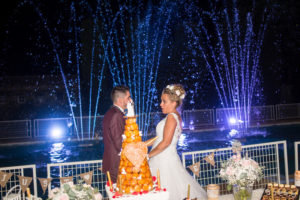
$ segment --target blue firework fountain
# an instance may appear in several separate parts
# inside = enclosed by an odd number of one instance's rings
[[[254,18],[255,4],[251,5],[245,16],[241,15],[237,6],[237,2],[233,0],[230,5],[225,0],[222,8],[218,7],[211,2],[209,4],[210,9],[205,11],[196,9],[194,3],[185,4],[185,9],[189,16],[185,22],[185,27],[190,39],[188,43],[191,54],[203,61],[215,86],[219,98],[222,106],[227,109],[222,110],[230,128],[236,128],[244,133],[247,129],[251,120],[250,116],[253,99],[260,98],[261,94],[260,79],[260,71],[259,62],[264,35],[267,25],[268,16],[266,8],[261,13],[261,18],[258,25],[254,24]]]
[[[208,1],[209,9],[203,10],[196,6],[194,2],[184,1],[175,3],[168,1],[155,5],[130,0],[125,3],[114,3],[97,0],[92,4],[88,1],[60,1],[55,14],[49,17],[49,12],[43,12],[45,6],[35,4],[33,0],[20,3],[20,10],[23,6],[30,5],[36,13],[38,29],[46,32],[47,38],[42,38],[49,41],[51,53],[46,54],[53,59],[53,65],[57,66],[57,70],[62,78],[69,105],[71,121],[68,125],[73,126],[78,139],[83,139],[86,126],[89,139],[94,137],[96,124],[101,122],[97,120],[102,97],[109,94],[109,90],[104,90],[103,81],[107,72],[112,79],[112,85],[128,85],[134,98],[139,126],[146,138],[150,124],[150,117],[157,94],[156,90],[158,73],[164,44],[169,36],[171,28],[175,25],[170,22],[175,18],[182,23],[189,38],[187,46],[191,51],[185,52],[193,61],[193,65],[197,67],[196,61],[203,62],[215,87],[222,106],[230,109],[224,109],[224,115],[230,126],[245,130],[249,127],[252,101],[261,96],[259,60],[268,18],[267,9],[262,10],[260,20],[254,20],[255,3],[249,7],[246,14],[241,14],[235,0],[229,3],[223,0],[221,8],[218,1]],[[197,102],[196,93],[200,87],[197,81],[202,78],[195,76],[195,88],[189,88],[191,99],[190,104]],[[39,46],[41,40],[36,40]],[[87,114],[88,119],[82,117]],[[199,71],[203,69],[199,66]]]
[[[105,19],[109,22],[112,21],[113,15],[110,11],[109,4],[98,1],[92,6],[87,1],[55,2],[59,4],[55,9],[56,15],[52,15],[53,13],[46,11],[49,5],[37,4],[33,1],[25,1],[19,4],[18,12],[22,14],[22,12],[29,12],[34,13],[35,27],[32,31],[38,30],[37,37],[35,41],[38,48],[47,46],[49,52],[46,53],[48,60],[54,60],[47,63],[58,67],[51,71],[59,72],[64,86],[69,106],[71,120],[68,120],[68,127],[73,127],[78,139],[84,139],[84,130],[88,130],[87,132],[88,138],[94,138],[96,123],[97,116],[104,70],[107,65],[106,59],[107,43],[103,38],[105,38],[110,24],[100,23],[99,19]],[[89,116],[87,120],[82,117],[84,113]],[[23,6],[27,9],[24,11]],[[31,9],[28,9],[29,4]]]
[[[144,5],[140,3],[135,7],[130,6],[121,8],[115,17],[109,34],[108,55],[107,57],[109,69],[112,76],[114,85],[119,85],[121,84],[129,86],[136,106],[136,112],[139,116],[138,121],[141,130],[145,133],[143,137],[147,137],[147,135],[150,123],[150,114],[152,110],[154,98],[156,94],[156,83],[162,50],[165,38],[168,36],[169,25],[173,10],[173,4],[169,3],[163,3],[158,7],[156,6]]]
[[[173,10],[173,3],[163,3],[155,6],[150,4],[144,4],[141,2],[134,2],[130,1],[125,3],[112,4],[108,1],[103,2],[99,0],[92,5],[87,1],[73,1],[69,2],[61,1],[56,11],[56,16],[49,16],[49,12],[45,12],[43,5],[37,4],[33,1],[24,1],[19,6],[20,13],[22,8],[29,5],[37,16],[36,20],[40,30],[46,31],[47,40],[50,45],[49,49],[51,49],[54,62],[62,78],[69,105],[72,122],[68,122],[68,126],[73,126],[78,139],[83,139],[87,128],[89,138],[94,138],[96,124],[101,122],[96,120],[98,115],[101,95],[109,95],[109,91],[103,89],[104,70],[109,71],[112,78],[113,85],[119,85],[121,84],[129,86],[136,105],[136,111],[139,116],[138,123],[146,138],[150,122],[150,115],[156,93],[156,83],[161,54],[165,38],[168,37],[169,23]],[[88,115],[88,119],[83,118],[83,114]],[[37,45],[41,45],[37,40]]]

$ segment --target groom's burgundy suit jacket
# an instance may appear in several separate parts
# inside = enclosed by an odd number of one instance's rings
[[[103,173],[107,173],[107,171],[109,171],[113,182],[116,183],[117,178],[118,174],[118,170],[120,161],[120,157],[119,154],[121,150],[122,142],[122,135],[124,131],[125,125],[124,113],[117,107],[116,106],[112,106],[106,113],[104,116],[102,127],[103,127],[103,138],[104,146],[103,163],[102,167]]]

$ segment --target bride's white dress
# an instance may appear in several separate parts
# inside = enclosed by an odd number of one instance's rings
[[[181,133],[180,121],[175,113],[171,113],[177,121],[177,125],[175,131],[171,144],[163,151],[150,159],[149,164],[153,175],[156,175],[158,168],[160,172],[161,186],[165,188],[169,191],[170,196],[169,200],[182,200],[187,197],[188,183],[190,186],[190,190],[191,198],[196,198],[196,196],[198,200],[204,200],[208,198],[205,191],[198,183],[186,170],[183,166],[177,152],[177,143]],[[159,122],[156,128],[156,133],[158,137],[153,145],[152,150],[162,141],[163,137],[163,132],[167,117]]]

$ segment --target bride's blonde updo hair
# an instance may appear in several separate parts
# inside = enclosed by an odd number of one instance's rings
[[[167,85],[164,89],[162,93],[162,94],[166,94],[169,95],[170,100],[175,102],[177,103],[176,108],[182,105],[183,100],[185,97],[186,93],[182,85],[178,84],[170,84],[172,85]]]

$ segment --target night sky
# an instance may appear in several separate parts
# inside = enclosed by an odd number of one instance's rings
[[[3,119],[28,118],[55,116],[65,116],[69,114],[68,102],[64,93],[64,88],[58,68],[53,48],[46,31],[43,27],[41,18],[36,13],[32,6],[26,5],[17,7],[22,1],[1,2],[0,10],[1,14],[0,21],[1,25],[0,34],[1,39],[0,68],[1,93],[5,96],[20,95],[13,91],[14,86],[3,87],[4,80],[16,76],[27,78],[29,76],[43,77],[42,80],[48,80],[44,83],[39,77],[40,87],[36,86],[31,94],[33,99],[39,98],[42,92],[52,98],[52,95],[56,96],[55,102],[62,102],[61,106],[49,104],[36,106],[33,102],[19,108],[21,116],[4,115]],[[269,1],[257,1],[256,9],[261,10],[265,7],[269,8],[271,14],[265,34],[260,57],[260,65],[261,88],[263,96],[259,101],[259,105],[273,105],[281,103],[296,103],[300,101],[300,2],[295,0],[278,1],[273,0]],[[185,109],[200,109],[221,107],[208,73],[205,69],[203,60],[199,57],[197,62],[201,69],[189,67],[191,51],[187,47],[188,38],[183,25],[184,14],[178,15],[173,20],[168,30],[169,34],[163,45],[156,85],[158,95],[165,85],[171,83],[182,83],[186,89],[195,91],[194,98],[188,92],[188,98]],[[66,17],[70,12],[70,1],[54,0],[52,1],[33,1],[46,19],[53,34],[53,39],[60,44],[58,54],[62,56],[63,67],[67,66],[69,62],[67,49],[71,49],[73,44],[68,41],[73,30],[66,28],[72,21]],[[80,28],[90,32],[93,17],[89,14],[90,10],[86,9],[82,13]],[[112,78],[108,69],[104,69],[103,87],[108,94],[112,86]],[[103,95],[100,100],[102,105],[97,112],[103,115],[111,103],[108,95]],[[254,1],[238,1],[238,6],[242,15]],[[83,89],[89,88],[88,73],[83,68],[81,75]],[[202,1],[194,4],[201,11],[207,11],[209,3]],[[87,44],[87,50],[91,47],[88,36],[82,35],[78,36],[82,44]],[[65,68],[70,79],[77,74],[75,68]],[[84,47],[79,50],[83,57],[80,64],[91,62],[83,58],[87,56]],[[75,5],[84,6],[87,2],[93,11],[96,1],[87,1]],[[144,7],[161,5],[158,1],[143,3]],[[111,3],[112,13],[119,9],[119,4]],[[8,112],[12,105],[0,107],[2,113]],[[215,1],[216,9],[221,9],[223,5],[221,1]],[[88,103],[87,93],[83,92],[83,105]],[[48,89],[41,90],[41,84],[48,84]],[[181,6],[174,8],[177,12],[181,11]],[[182,1],[177,5],[182,5],[187,2]],[[195,85],[199,86],[198,91],[194,89]],[[158,108],[156,99],[155,109]],[[29,111],[23,107],[30,107]],[[256,22],[260,17],[255,17]],[[60,20],[59,26],[56,24]]]

